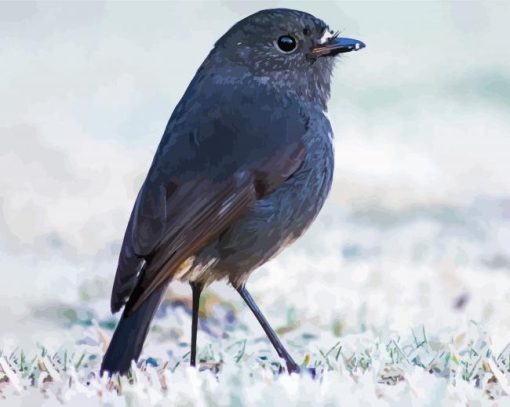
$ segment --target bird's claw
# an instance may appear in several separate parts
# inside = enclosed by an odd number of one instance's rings
[[[296,364],[291,363],[287,363],[287,370],[288,374],[294,374],[292,373],[301,374],[308,374],[314,379],[316,378],[317,372],[315,368],[311,367],[307,367],[301,368]]]

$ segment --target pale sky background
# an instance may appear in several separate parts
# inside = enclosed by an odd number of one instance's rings
[[[464,233],[460,252],[469,259],[481,252],[507,259],[510,234],[510,51],[510,1],[437,1],[193,2],[0,2],[0,230],[1,286],[0,318],[8,325],[16,323],[41,301],[78,301],[78,286],[99,275],[107,294],[114,275],[117,252],[135,196],[144,177],[171,112],[216,39],[241,18],[262,8],[281,6],[309,11],[346,35],[366,42],[364,51],[342,57],[336,68],[329,113],[334,128],[337,166],[334,189],[323,215],[310,233],[280,260],[260,271],[253,284],[262,292],[288,295],[286,301],[299,303],[295,296],[302,295],[311,313],[321,311],[312,297],[305,297],[311,271],[294,271],[293,282],[276,291],[289,265],[297,268],[316,247],[329,254],[327,272],[344,267],[345,256],[356,240],[381,249],[394,263],[411,254],[418,235],[433,246],[442,244],[434,229],[444,214],[469,225],[468,232],[485,238],[474,243]],[[332,276],[318,266],[323,301],[334,303],[338,290],[323,283]],[[418,220],[418,226],[392,233],[383,227]],[[337,309],[346,309],[345,303],[338,303]]]

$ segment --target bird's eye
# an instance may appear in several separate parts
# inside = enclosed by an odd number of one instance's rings
[[[281,51],[285,53],[290,53],[294,51],[297,47],[297,43],[295,39],[292,36],[288,35],[284,35],[280,37],[279,37],[277,41],[276,42],[277,48]]]

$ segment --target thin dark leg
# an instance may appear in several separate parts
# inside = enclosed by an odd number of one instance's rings
[[[237,288],[237,290],[245,302],[254,314],[265,332],[268,338],[274,347],[279,356],[286,361],[288,373],[291,373],[300,371],[299,367],[284,347],[277,335],[263,315],[250,294],[244,286],[242,286]]]
[[[191,340],[191,344],[190,365],[194,367],[196,364],[196,355],[197,333],[198,324],[199,302],[201,293],[203,288],[203,284],[192,282],[190,283],[192,290],[192,323]]]

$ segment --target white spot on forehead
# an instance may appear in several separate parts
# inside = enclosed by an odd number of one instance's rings
[[[334,35],[329,29],[325,29],[322,36],[319,40],[319,44],[323,44],[325,43],[333,37]]]

